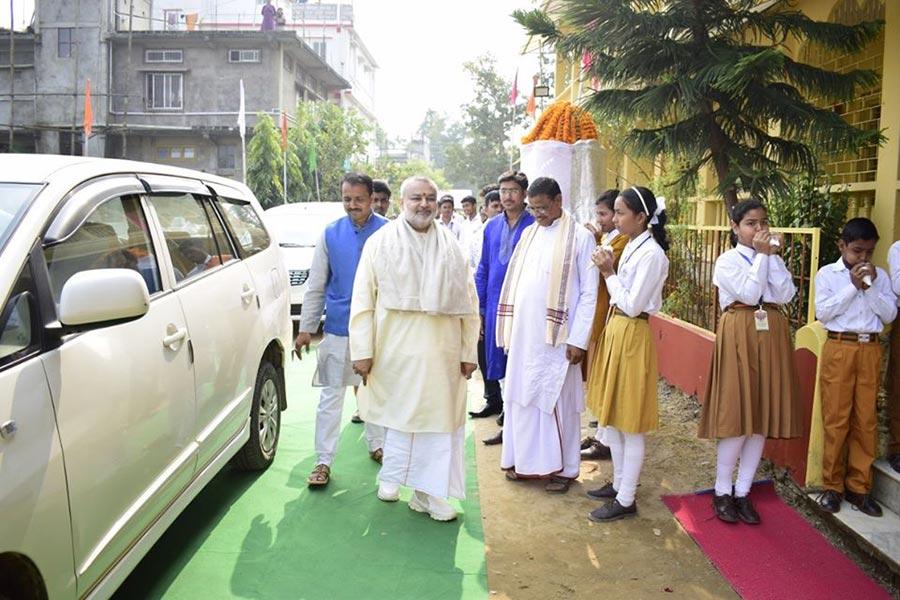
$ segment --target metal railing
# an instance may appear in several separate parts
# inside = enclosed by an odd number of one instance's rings
[[[715,331],[721,312],[718,300],[718,290],[713,284],[713,272],[715,261],[721,254],[732,247],[729,238],[730,228],[722,226],[673,225],[667,228],[672,239],[668,256],[670,263],[669,274],[663,293],[664,299],[663,312],[710,331]],[[793,331],[815,320],[814,293],[814,279],[818,266],[820,243],[820,228],[770,228],[775,232],[783,234],[785,241],[781,254],[797,288],[797,293],[792,302],[784,307]]]

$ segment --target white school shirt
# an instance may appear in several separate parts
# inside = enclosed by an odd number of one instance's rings
[[[893,292],[897,299],[898,306],[900,306],[900,240],[893,243],[888,252],[888,261]]]
[[[719,288],[719,303],[722,310],[734,302],[738,302],[749,305],[755,305],[761,301],[766,303],[786,304],[791,301],[796,293],[796,288],[781,256],[763,254],[748,246],[740,244],[720,255],[714,266],[713,283]]]
[[[883,269],[876,267],[877,275],[871,287],[865,290],[859,290],[851,283],[850,272],[840,257],[836,262],[822,267],[818,272],[815,279],[815,305],[817,318],[828,331],[858,333],[881,333],[884,324],[891,322],[896,317],[897,311],[896,298],[891,288],[891,283],[887,274]]]
[[[614,229],[606,233],[601,235],[601,245],[607,244],[617,237],[619,233],[618,229],[614,228]]]
[[[648,231],[646,231],[626,244],[618,263],[618,271],[605,280],[610,296],[610,303],[629,316],[636,317],[643,312],[653,314],[659,311],[662,305],[662,291],[668,272],[669,262],[663,250]]]

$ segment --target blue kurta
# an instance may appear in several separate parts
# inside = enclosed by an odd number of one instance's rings
[[[499,380],[505,377],[507,359],[503,349],[496,346],[495,326],[497,309],[504,280],[511,256],[523,230],[534,222],[533,216],[524,211],[513,228],[509,226],[504,212],[485,223],[481,259],[476,272],[476,286],[479,298],[480,312],[484,319],[484,340],[486,360],[485,380]]]

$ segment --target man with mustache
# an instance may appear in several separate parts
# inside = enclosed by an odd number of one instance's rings
[[[458,514],[447,501],[448,497],[464,498],[465,486],[463,449],[467,382],[476,368],[480,320],[476,293],[467,258],[450,230],[436,222],[437,188],[431,179],[415,175],[401,185],[401,215],[374,234],[364,248],[354,283],[350,319],[350,348],[354,371],[363,378],[357,399],[362,419],[385,427],[384,454],[377,497],[384,502],[398,501],[401,484],[414,490],[408,507],[439,521],[452,521]]]
[[[340,423],[347,387],[359,385],[360,379],[353,373],[350,363],[348,323],[353,282],[363,247],[369,237],[390,221],[372,211],[373,180],[367,174],[349,173],[342,178],[341,191],[343,206],[347,215],[328,225],[316,247],[303,304],[295,346],[298,357],[302,357],[302,349],[309,351],[312,334],[318,330],[324,308],[325,314],[324,335],[316,350],[318,365],[312,385],[322,388],[316,418],[315,448],[318,462],[306,481],[310,487],[322,487],[329,483],[331,475],[331,464],[335,454],[340,431]],[[366,422],[366,436],[371,458],[380,464],[382,457],[383,428]]]

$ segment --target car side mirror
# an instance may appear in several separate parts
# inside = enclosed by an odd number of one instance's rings
[[[139,273],[130,269],[96,269],[79,272],[68,279],[62,289],[59,306],[59,321],[68,332],[81,331],[113,325],[137,319],[146,314],[149,308],[149,294],[145,281]]]

